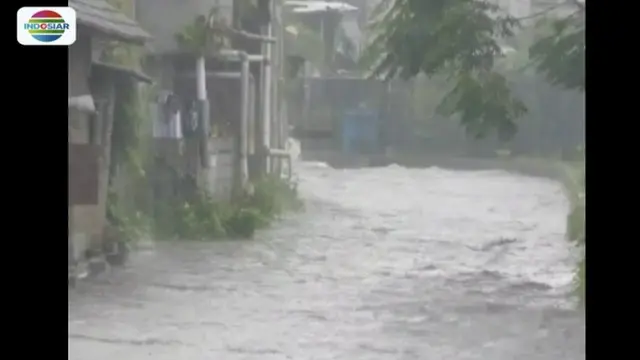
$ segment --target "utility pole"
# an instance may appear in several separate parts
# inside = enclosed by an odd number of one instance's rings
[[[272,58],[273,64],[272,69],[274,81],[272,81],[272,111],[271,144],[272,148],[284,149],[286,140],[285,125],[285,114],[283,111],[285,98],[282,95],[282,90],[284,71],[284,48],[283,50],[284,33],[282,17],[282,6],[275,1],[272,1],[271,8],[272,15],[271,18],[272,34],[277,38],[272,54]],[[273,158],[271,166],[271,171],[276,174],[281,174],[282,162],[280,158]]]
[[[201,164],[202,168],[209,168],[209,161],[210,159],[208,143],[209,115],[209,103],[207,94],[206,75],[206,59],[204,54],[200,54],[196,60],[196,79],[197,93],[198,115],[198,123],[199,145]]]
[[[269,43],[262,43],[262,54],[264,58],[264,65],[262,69],[263,73],[262,78],[263,99],[262,118],[262,144],[264,149],[271,149],[271,135],[272,107],[272,97],[273,91],[272,78],[273,74],[272,63],[272,45]],[[272,37],[272,21],[269,19],[269,23],[262,28],[263,36]],[[268,174],[271,168],[270,160],[268,156],[265,157],[265,170]],[[272,8],[273,4],[270,4],[270,8]]]

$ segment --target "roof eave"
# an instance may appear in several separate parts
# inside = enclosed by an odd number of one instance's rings
[[[149,84],[153,84],[153,79],[147,75],[137,70],[113,64],[97,61],[93,61],[92,66],[111,72],[124,76],[135,79],[135,80]]]
[[[136,45],[144,45],[149,42],[153,38],[148,34],[144,33],[139,35],[133,35],[97,25],[91,22],[86,22],[79,18],[77,20],[79,24],[94,31],[99,32],[105,35],[110,38],[124,42]]]

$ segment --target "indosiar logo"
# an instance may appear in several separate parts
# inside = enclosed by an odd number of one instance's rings
[[[29,46],[38,45],[42,45],[46,46],[51,45],[67,46],[73,44],[76,39],[76,15],[75,10],[69,7],[54,7],[50,8],[34,7],[24,7],[18,10],[17,17],[17,39],[20,44]]]

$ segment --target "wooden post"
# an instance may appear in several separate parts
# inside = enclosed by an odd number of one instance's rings
[[[248,160],[247,156],[248,146],[249,125],[250,105],[250,97],[249,93],[250,87],[250,66],[247,54],[243,52],[241,61],[240,92],[240,107],[240,119],[239,123],[236,127],[234,147],[234,173],[233,177],[234,193],[235,196],[241,196],[245,190],[248,179]]]
[[[244,189],[248,180],[248,160],[247,156],[249,147],[248,144],[249,132],[250,100],[250,63],[248,58],[245,53],[242,59],[240,81],[241,79],[241,104],[242,108],[241,111],[240,134],[240,161],[241,175],[240,180],[242,188]]]

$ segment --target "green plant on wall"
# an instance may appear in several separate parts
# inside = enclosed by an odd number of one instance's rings
[[[297,188],[276,177],[265,177],[254,183],[254,190],[252,194],[246,194],[233,202],[217,201],[204,192],[188,198],[184,197],[177,197],[174,202],[162,204],[161,215],[155,221],[155,233],[158,238],[192,240],[213,240],[223,238],[251,238],[256,230],[267,226],[285,212],[299,210],[303,207],[298,197]]]
[[[106,62],[125,66],[132,69],[141,69],[141,61],[144,54],[144,49],[141,47],[127,44],[123,44],[117,41],[111,41],[106,44],[101,56],[101,60]],[[107,0],[107,2],[126,15],[133,18],[135,5],[135,0]]]
[[[137,157],[135,151],[140,148],[140,130],[147,119],[144,109],[143,91],[134,80],[123,80],[118,82],[116,90],[116,100],[118,104],[114,110],[114,127],[112,137],[112,159],[116,166],[123,165]],[[131,69],[140,70],[144,51],[141,47],[113,41],[107,44],[101,55],[101,61]],[[132,16],[134,9],[134,0],[107,0],[110,4],[128,16]]]
[[[219,7],[213,7],[207,15],[199,15],[190,23],[184,26],[175,36],[176,41],[179,47],[198,56],[204,56],[214,54],[222,48],[228,47],[229,41],[227,34],[228,25],[219,15]]]
[[[151,123],[147,105],[151,89],[132,80],[123,78],[115,83],[116,102],[113,116],[114,120],[111,137],[111,156],[109,178],[109,195],[107,199],[107,217],[110,228],[106,233],[116,233],[123,241],[134,241],[150,232],[149,217],[144,211],[146,207],[139,190],[147,188],[147,175],[145,171],[145,164],[148,160],[146,136],[150,131]],[[112,41],[107,43],[101,54],[100,61],[116,65],[129,69],[141,70],[143,57],[145,53],[143,47]],[[118,198],[113,183],[114,177],[124,172],[127,191],[137,196]],[[129,17],[133,17],[135,4],[133,0],[107,0],[110,4]]]

